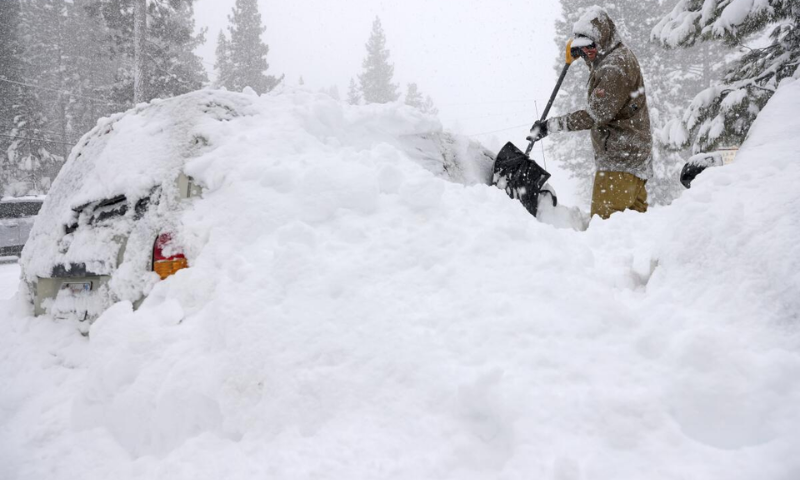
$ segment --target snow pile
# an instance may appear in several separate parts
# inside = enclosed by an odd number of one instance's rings
[[[800,81],[782,88],[762,114],[733,165],[704,171],[679,201],[644,215],[626,211],[579,233],[538,222],[500,190],[477,182],[452,183],[423,167],[437,152],[416,135],[425,119],[397,105],[351,108],[301,93],[252,100],[261,113],[205,131],[213,148],[186,162],[186,171],[208,188],[182,215],[183,237],[194,264],[156,286],[138,311],[122,301],[100,317],[84,339],[72,323],[26,318],[17,301],[5,303],[0,341],[0,478],[169,479],[332,478],[467,479],[511,478],[596,479],[787,479],[800,477],[800,410],[800,321],[799,170],[795,112],[800,105]]]
[[[177,176],[183,171],[195,177],[193,181],[213,193],[236,162],[247,175],[260,174],[263,182],[301,182],[294,198],[287,199],[292,205],[320,201],[320,206],[308,205],[308,215],[329,214],[340,208],[370,209],[377,198],[368,167],[341,168],[323,163],[289,180],[280,176],[290,170],[270,169],[270,162],[289,165],[304,158],[299,153],[312,144],[321,153],[337,150],[334,155],[363,155],[360,150],[376,147],[386,153],[389,165],[401,158],[415,162],[437,175],[464,184],[487,183],[491,175],[492,155],[475,142],[443,132],[440,123],[410,108],[398,105],[363,109],[352,108],[323,95],[298,90],[295,94],[261,99],[251,90],[243,94],[206,90],[163,101],[156,101],[103,120],[80,141],[57,179],[24,252],[22,261],[25,279],[33,285],[37,277],[49,277],[54,269],[83,265],[92,273],[104,276],[115,272],[112,282],[76,299],[63,290],[49,308],[50,313],[73,308],[77,301],[91,312],[101,311],[116,299],[138,300],[159,278],[150,271],[150,252],[154,238],[164,231],[173,232],[179,242],[184,240],[180,217],[186,202],[179,201]],[[380,172],[383,188],[390,190],[402,184],[402,172],[388,168]],[[206,242],[185,240],[193,259]],[[127,239],[124,262],[117,266],[120,248],[119,238]],[[341,203],[324,195],[308,195],[312,192],[342,193]],[[425,192],[411,202],[426,202]],[[247,181],[236,186],[253,189]],[[201,173],[209,168],[215,171],[208,175]]]

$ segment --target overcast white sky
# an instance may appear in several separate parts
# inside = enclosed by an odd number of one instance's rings
[[[269,73],[277,76],[285,72],[288,82],[297,83],[301,74],[307,86],[317,89],[336,85],[344,99],[350,79],[360,72],[373,20],[377,14],[382,21],[395,70],[395,79],[404,93],[406,82],[416,82],[423,94],[429,94],[440,109],[440,118],[447,128],[467,135],[504,129],[517,125],[530,125],[537,117],[532,99],[539,99],[539,109],[543,109],[555,83],[554,60],[559,50],[554,41],[554,20],[561,11],[557,0],[506,0],[495,2],[480,0],[416,0],[394,1],[372,0],[298,0],[292,1],[258,0],[262,18],[267,29],[262,39],[271,47],[268,57]],[[195,9],[198,27],[208,26],[207,42],[199,52],[211,70],[218,31],[225,28],[234,0],[197,0]],[[491,148],[512,139],[522,144],[528,128],[524,126],[493,134],[478,137]]]
[[[259,0],[259,7],[266,30],[262,38],[270,48],[268,73],[278,76],[285,73],[287,82],[296,84],[302,74],[305,85],[314,89],[338,87],[341,97],[345,98],[350,78],[358,78],[375,15],[381,18],[395,72],[395,81],[404,93],[408,82],[416,82],[423,94],[430,95],[440,110],[439,118],[447,130],[473,137],[494,152],[509,140],[523,148],[528,144],[525,138],[532,123],[544,108],[556,81],[555,60],[562,48],[555,43],[554,20],[561,14],[558,0],[393,0],[297,0],[291,1]],[[228,28],[227,18],[236,0],[195,0],[197,28],[208,27],[207,42],[198,52],[212,72],[218,31]],[[532,156],[553,175],[551,182],[563,200],[569,202],[574,194],[574,187],[567,175],[553,162],[542,161],[543,152],[538,145]],[[558,38],[559,45],[567,42]]]

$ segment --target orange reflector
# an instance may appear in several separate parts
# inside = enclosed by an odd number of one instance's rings
[[[159,275],[162,280],[173,274],[179,270],[188,267],[188,261],[184,258],[176,258],[169,260],[162,260],[154,262],[153,270]]]

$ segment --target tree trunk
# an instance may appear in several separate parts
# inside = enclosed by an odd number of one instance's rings
[[[134,41],[135,45],[134,52],[134,105],[145,101],[145,85],[146,81],[145,62],[145,52],[147,31],[146,8],[146,0],[135,0],[134,11]]]

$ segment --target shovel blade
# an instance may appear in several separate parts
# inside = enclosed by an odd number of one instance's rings
[[[504,189],[510,197],[519,199],[529,212],[535,216],[538,208],[538,195],[551,175],[512,143],[508,142],[500,151],[495,159],[493,180],[493,184]]]

